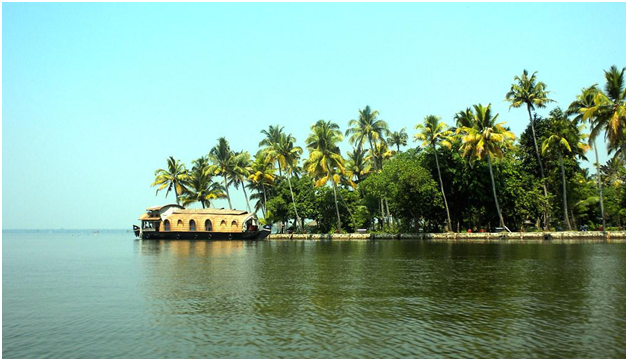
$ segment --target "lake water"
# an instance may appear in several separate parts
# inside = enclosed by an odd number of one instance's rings
[[[4,358],[462,358],[626,358],[626,243],[583,242],[570,244],[442,243],[415,240],[377,241],[265,241],[261,242],[139,241],[129,232],[2,232],[2,349]]]

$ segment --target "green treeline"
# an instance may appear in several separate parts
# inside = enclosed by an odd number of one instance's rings
[[[295,137],[278,124],[262,130],[259,151],[253,156],[246,151],[234,152],[223,136],[207,155],[194,160],[191,170],[173,156],[168,159],[167,168],[156,170],[153,186],[175,193],[177,203],[188,205],[198,202],[203,208],[211,206],[214,199],[226,199],[232,209],[230,190],[243,192],[248,210],[262,213],[265,224],[283,222],[296,232],[353,232],[360,228],[391,232],[428,232],[507,229],[513,230],[567,230],[589,228],[625,227],[626,209],[625,161],[626,147],[625,68],[620,71],[614,66],[605,72],[606,82],[602,88],[595,85],[583,89],[565,111],[557,107],[541,118],[535,111],[554,103],[545,84],[526,71],[516,77],[505,97],[512,107],[527,111],[529,124],[518,138],[488,105],[478,104],[459,111],[449,124],[436,115],[428,115],[414,127],[416,147],[402,152],[400,147],[408,145],[409,137],[405,129],[392,131],[377,111],[367,106],[348,122],[348,127],[343,131],[337,123],[321,120],[311,126],[305,149],[297,146]],[[599,164],[595,140],[602,137],[612,158],[605,164]],[[596,173],[592,174],[580,164],[591,147],[595,156]],[[338,145],[346,137],[354,147],[343,155]]]

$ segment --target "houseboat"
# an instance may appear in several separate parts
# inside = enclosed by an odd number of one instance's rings
[[[260,240],[270,234],[270,228],[260,228],[256,214],[238,210],[214,209],[187,209],[175,204],[147,208],[145,213],[140,216],[141,226],[133,226],[136,237],[144,239],[175,239],[198,240]]]

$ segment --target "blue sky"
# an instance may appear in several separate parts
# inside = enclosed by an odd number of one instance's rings
[[[206,3],[167,4],[161,3],[2,3],[2,161],[3,228],[129,228],[146,207],[175,201],[151,187],[155,169],[164,167],[170,154],[190,165],[192,160],[208,153],[218,137],[226,136],[233,149],[256,153],[262,130],[273,124],[284,125],[302,147],[311,125],[320,119],[336,121],[343,130],[365,105],[378,109],[393,131],[405,127],[412,136],[415,124],[429,114],[439,115],[451,125],[456,112],[477,103],[490,103],[518,136],[529,122],[525,109],[509,109],[504,99],[512,81],[524,68],[537,73],[563,110],[585,86],[604,82],[603,71],[613,65],[626,67],[626,3],[423,4],[253,3],[222,4]],[[246,208],[242,192],[233,190],[235,208]],[[343,151],[351,149],[345,140]],[[544,116],[550,108],[538,111]]]

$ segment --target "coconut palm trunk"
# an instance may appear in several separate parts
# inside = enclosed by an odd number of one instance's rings
[[[596,160],[597,182],[598,191],[599,195],[599,199],[600,209],[602,221],[603,231],[606,232],[606,226],[604,214],[603,192],[600,173],[598,154],[596,143],[595,138],[593,142]]]
[[[337,229],[339,232],[342,228],[341,227],[341,221],[339,213],[339,209],[338,205],[337,196],[338,191],[337,190],[337,186],[333,176],[331,176],[330,171],[331,167],[329,163],[330,162],[326,162],[326,166],[328,171],[327,176],[331,179],[333,188],[335,205],[337,216]],[[346,202],[345,205],[346,207]]]
[[[492,187],[495,203],[500,223],[500,227],[504,228],[505,230],[505,225],[499,205],[497,196],[496,189],[493,172],[491,156],[488,153],[488,159],[490,175],[491,177]]]
[[[248,196],[245,187],[244,182],[241,182],[241,184],[244,194],[247,207],[249,213],[251,213],[251,208],[249,202]]]
[[[334,195],[335,204],[337,216],[337,229],[339,232],[342,228],[341,227],[341,222],[339,212],[337,197],[337,194],[336,183],[332,180]]]
[[[288,181],[290,192],[294,209],[295,213],[296,219],[295,223],[297,223],[299,219],[298,211],[297,210],[295,201],[293,191],[291,184],[290,175],[291,171],[287,170],[287,177],[286,177]]]
[[[567,194],[566,186],[566,182],[564,169],[564,165],[563,156],[561,152],[559,155],[561,171],[562,179],[562,187],[563,199],[564,217],[564,221],[567,226],[568,230],[572,230],[568,215]]]
[[[547,188],[543,165],[541,160],[539,151],[538,149],[536,133],[530,107],[528,104],[527,108],[529,116],[533,137],[533,142],[534,144],[536,157],[538,162],[543,182],[542,184],[544,195],[546,198],[548,197]],[[544,229],[548,231],[550,218],[546,210],[543,215],[544,219]]]
[[[229,207],[229,209],[233,209],[230,198],[229,190],[228,189],[227,178],[226,174],[227,173],[223,174],[223,177],[225,189],[227,196]]]
[[[577,220],[575,216],[573,210],[573,206],[569,211],[571,219],[572,228],[577,230],[578,229],[578,225]]]
[[[445,193],[441,174],[440,169],[438,157],[435,144],[432,144],[432,145],[434,152],[437,167],[437,171],[439,179],[442,194],[446,210],[448,223],[448,227],[449,233],[453,231],[448,205]]]
[[[372,140],[369,137],[369,144],[375,167],[376,172],[378,169],[378,164],[377,160],[375,156]],[[383,225],[385,218],[384,208],[383,199],[384,198],[380,197],[380,205],[382,217],[382,231],[383,229]]]
[[[264,184],[262,184],[263,193],[264,201],[263,206],[264,218],[266,218],[267,209],[266,207],[267,197]]]
[[[180,205],[179,195],[177,191],[177,184],[175,181],[174,186],[174,191],[177,205]]]
[[[357,228],[357,226],[355,220],[351,211],[343,196],[342,197],[342,192],[338,191],[338,195],[340,196],[341,200],[346,208],[349,214],[353,224],[353,229]]]
[[[380,197],[380,209],[382,214],[381,217],[381,230],[384,230],[385,219],[384,206],[383,202],[383,198]]]

